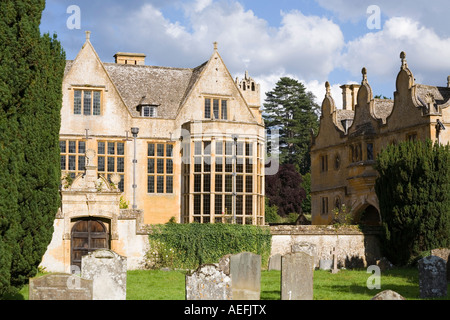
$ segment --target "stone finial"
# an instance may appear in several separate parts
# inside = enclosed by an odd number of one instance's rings
[[[91,31],[85,31],[86,37],[86,41],[90,41],[90,39]]]
[[[362,71],[363,78],[363,82],[367,82],[367,69],[364,67],[363,66],[361,73]]]
[[[403,50],[400,54],[401,61],[402,63],[401,68],[404,69],[407,67],[406,54]]]
[[[326,93],[326,95],[329,95],[331,92],[331,87],[329,82],[327,80],[325,83]]]
[[[218,49],[218,42],[216,41],[214,42],[213,43],[214,47],[214,51],[217,51]]]
[[[114,184],[115,188],[118,188],[119,182],[120,184],[121,179],[120,175],[118,173],[114,173],[111,177],[111,182]]]

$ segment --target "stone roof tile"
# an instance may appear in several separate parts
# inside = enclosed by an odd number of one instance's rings
[[[201,72],[202,68],[205,64],[193,69],[134,65],[127,65],[111,63],[104,63],[104,66],[118,90],[128,108],[133,116],[140,116],[136,107],[142,103],[158,106],[158,118],[172,119],[175,118],[178,110],[190,90],[197,80]]]
[[[381,119],[385,124],[387,118],[392,112],[394,104],[394,101],[389,99],[381,99],[375,98],[374,101],[374,114],[377,119]]]

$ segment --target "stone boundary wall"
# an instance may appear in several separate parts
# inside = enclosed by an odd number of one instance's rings
[[[355,226],[343,227],[337,228],[331,225],[275,225],[270,227],[272,238],[272,242],[271,255],[279,254],[283,255],[291,252],[291,246],[297,242],[307,242],[316,245],[317,255],[315,265],[318,266],[321,259],[333,259],[332,250],[336,248],[339,268],[361,268],[376,264],[376,260],[381,258],[379,239],[380,229],[376,227],[365,227],[362,231]]]

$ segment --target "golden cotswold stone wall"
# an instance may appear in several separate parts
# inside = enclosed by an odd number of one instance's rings
[[[319,131],[312,139],[311,157],[312,161],[311,175],[312,211],[312,222],[317,225],[333,223],[335,209],[346,212],[358,222],[368,224],[379,224],[381,220],[378,202],[374,188],[377,173],[373,168],[378,153],[389,144],[412,139],[429,139],[443,143],[450,141],[450,131],[443,129],[450,125],[450,85],[441,87],[417,84],[406,60],[406,54],[401,52],[401,66],[396,81],[396,89],[393,100],[374,98],[368,79],[368,71],[363,67],[361,84],[357,88],[353,84],[353,90],[357,90],[356,103],[353,102],[350,86],[343,86],[344,109],[337,109],[330,91],[330,84],[326,82],[326,94],[322,104],[322,112]]]

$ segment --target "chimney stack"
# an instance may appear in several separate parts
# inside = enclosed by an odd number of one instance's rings
[[[145,61],[146,55],[141,53],[131,53],[119,52],[114,55],[116,65],[117,64],[121,64],[140,65],[145,65]]]
[[[362,85],[354,84],[348,84],[346,85],[342,85],[340,88],[342,89],[343,101],[343,109],[346,110],[354,110],[357,103],[357,96],[359,89]]]

